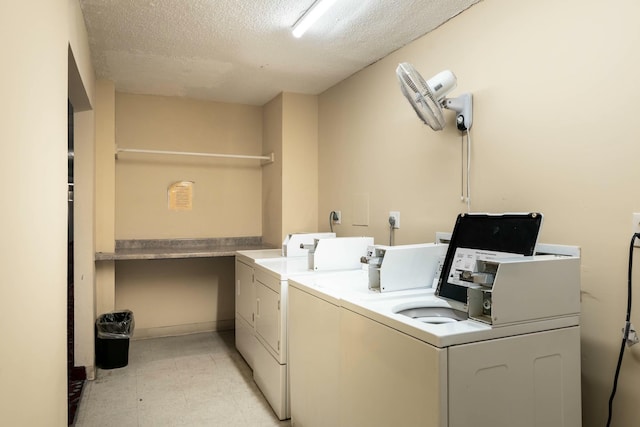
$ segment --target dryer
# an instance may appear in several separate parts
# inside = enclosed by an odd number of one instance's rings
[[[353,270],[360,271],[362,267],[360,261],[361,257],[365,255],[368,247],[375,243],[372,237],[353,237],[317,236],[305,234],[305,243],[289,236],[285,243],[299,247],[309,245],[312,249],[303,253],[308,256],[299,256],[300,252],[290,247],[287,253],[294,256],[255,259],[251,272],[251,305],[246,304],[247,317],[251,311],[251,324],[242,321],[236,325],[236,345],[252,368],[254,380],[280,420],[290,418],[290,403],[288,353],[288,323],[287,319],[288,279],[292,277],[311,275],[332,275],[338,271]],[[238,253],[240,259],[252,254]],[[237,302],[243,300],[237,294]],[[242,276],[241,271],[238,276],[240,281]]]

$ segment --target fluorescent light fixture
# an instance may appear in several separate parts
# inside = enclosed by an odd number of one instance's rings
[[[299,38],[334,4],[337,0],[316,0],[297,22],[294,24],[292,32],[294,37]]]

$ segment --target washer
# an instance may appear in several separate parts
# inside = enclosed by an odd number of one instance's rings
[[[475,264],[469,269],[482,284],[456,282],[456,286],[466,286],[464,302],[443,296],[452,294],[439,282],[438,290],[407,295],[393,293],[369,295],[353,280],[351,287],[360,287],[360,292],[348,291],[339,283],[350,279],[301,277],[290,280],[289,298],[290,324],[291,409],[292,425],[380,426],[407,425],[447,427],[486,426],[581,426],[580,343],[580,263],[579,250],[546,246],[546,255],[517,254],[509,256],[481,255],[484,271]],[[454,256],[459,247],[455,228],[448,252]],[[463,311],[464,317],[442,315],[445,310]],[[444,263],[443,277],[451,272],[451,264]],[[538,230],[529,250],[533,253]],[[467,289],[477,296],[466,299]],[[492,302],[487,306],[487,294]]]

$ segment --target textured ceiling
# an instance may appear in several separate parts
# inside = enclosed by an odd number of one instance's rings
[[[291,27],[314,1],[306,0],[80,0],[88,32],[93,63],[98,77],[113,80],[117,91],[144,94],[180,96],[226,102],[263,105],[282,91],[310,94],[318,94],[349,76],[437,27],[480,0],[339,0],[300,40],[291,36]]]

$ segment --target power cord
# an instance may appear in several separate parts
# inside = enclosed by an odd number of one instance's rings
[[[337,211],[331,211],[329,217],[329,219],[330,231],[333,232],[333,222],[338,220],[338,216],[336,212]]]
[[[625,345],[630,346],[638,342],[637,337],[630,321],[632,302],[632,269],[634,245],[636,238],[640,238],[640,233],[636,233],[631,237],[628,266],[628,297],[625,324],[623,331],[623,336],[620,348],[614,379],[612,390],[609,400],[608,407],[608,417],[606,426],[609,427],[611,422],[612,416],[613,401],[617,390],[617,385],[625,349]],[[630,334],[633,334],[633,338],[630,340]]]
[[[390,231],[389,240],[389,246],[393,246],[394,244],[394,229],[396,222],[396,221],[395,217],[391,216],[389,216]]]

